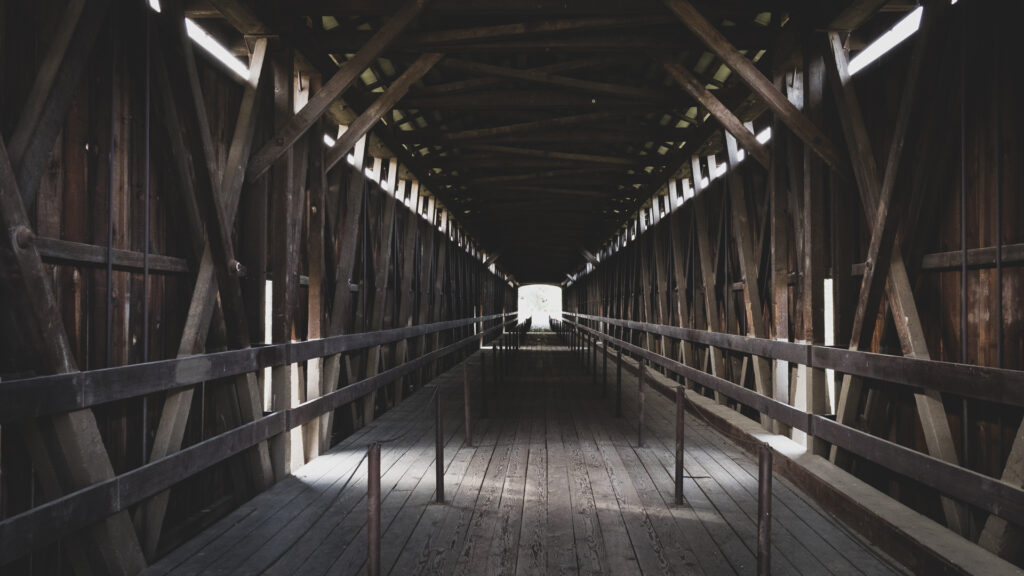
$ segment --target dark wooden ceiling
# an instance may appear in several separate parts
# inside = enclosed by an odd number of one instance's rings
[[[434,0],[342,98],[359,113],[421,54],[435,52],[445,55],[376,126],[375,134],[488,252],[500,254],[499,265],[521,283],[559,283],[584,262],[583,249],[595,252],[670,178],[686,176],[689,157],[714,143],[722,128],[672,80],[663,67],[666,58],[683,64],[743,121],[753,121],[764,109],[737,78],[681,24],[659,0]],[[270,31],[287,38],[327,77],[339,64],[352,57],[407,0],[294,0],[250,5]],[[725,36],[771,77],[770,64],[791,54],[815,23],[842,10],[848,2],[710,0],[693,3]],[[234,1],[202,0],[191,4],[192,17],[215,16]]]

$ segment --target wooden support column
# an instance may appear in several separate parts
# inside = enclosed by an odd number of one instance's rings
[[[682,216],[682,211],[671,214],[668,218],[669,222],[670,245],[672,255],[673,271],[675,282],[675,305],[674,309],[676,325],[683,327],[693,327],[690,321],[689,306],[687,295],[687,268],[684,256],[683,225],[678,221]],[[696,367],[692,346],[690,342],[683,340],[680,344],[680,358],[686,366]],[[692,388],[692,382],[685,380],[684,385]]]
[[[298,299],[299,221],[298,207],[303,194],[296,186],[295,170],[299,155],[296,147],[291,147],[273,163],[270,176],[271,216],[272,325],[271,329],[273,344],[293,341],[294,315]],[[274,107],[275,123],[280,128],[293,114],[293,90],[294,52],[283,45],[272,45],[271,59],[274,88]],[[294,428],[271,439],[270,450],[275,480],[280,481],[303,463],[302,431]],[[298,365],[283,365],[272,367],[271,409],[275,411],[287,409],[298,404]]]
[[[378,226],[371,225],[371,245],[373,249],[374,278],[372,307],[367,331],[377,331],[382,330],[387,298],[387,285],[390,269],[395,223],[396,200],[391,194],[377,190],[381,197],[379,204],[382,212]],[[368,349],[365,377],[375,376],[379,371],[382,346],[375,346]],[[374,418],[377,392],[375,391],[363,397],[363,424],[369,424]],[[368,291],[370,287],[364,280],[364,285]],[[376,228],[377,234],[372,233]]]
[[[803,163],[803,247],[801,301],[803,326],[802,339],[806,344],[824,345],[824,281],[826,249],[824,231],[825,168],[818,157],[813,155],[809,146],[805,146]],[[798,371],[796,397],[793,405],[811,414],[824,414],[829,412],[829,405],[826,375],[823,369],[800,364]],[[823,112],[824,78],[825,73],[824,62],[819,52],[811,52],[805,62],[805,113],[812,120],[820,123]],[[826,449],[824,443],[800,431],[794,431],[794,439],[800,441],[801,437],[805,440],[807,449],[814,454],[823,454]]]
[[[418,261],[419,241],[418,236],[420,228],[419,223],[421,218],[413,211],[405,213],[405,225],[401,243],[401,274],[399,287],[397,291],[399,302],[398,327],[405,327],[413,325],[413,315],[416,296],[414,290],[415,266]],[[408,338],[397,343],[395,363],[401,363],[410,359]],[[404,388],[408,386],[408,379],[404,378],[395,384],[395,399],[396,403],[401,401],[404,394]],[[409,183],[413,210],[419,193],[419,182],[414,180]]]
[[[329,335],[338,335],[347,332],[354,305],[354,299],[351,288],[357,254],[361,215],[363,210],[365,177],[366,142],[365,138],[356,142],[353,150],[354,162],[349,175],[344,200],[338,202],[339,215],[335,216],[333,232],[336,239],[334,296],[329,323]],[[326,357],[324,364],[324,395],[338,389],[341,374],[342,354]],[[322,436],[321,441],[325,448],[329,447],[334,425],[334,412],[329,412],[322,417]],[[344,362],[346,369],[346,382],[351,383],[353,379],[350,358],[346,356]]]
[[[696,232],[696,239],[703,286],[705,315],[708,330],[714,332],[722,332],[718,311],[718,305],[715,288],[715,269],[707,209],[708,193],[703,191],[703,187],[700,183],[700,162],[698,156],[693,156],[691,160],[695,193],[693,202]],[[726,378],[724,358],[721,350],[716,347],[709,346],[712,374],[721,378]],[[725,399],[717,390],[714,395],[719,403],[724,403]]]
[[[787,212],[787,203],[788,189],[783,176],[785,169],[785,135],[778,131],[773,131],[777,142],[773,148],[772,163],[768,181],[770,232],[771,293],[772,303],[773,338],[778,341],[789,342],[789,216]],[[790,404],[790,387],[789,362],[777,358],[773,363],[773,398],[786,404]]]
[[[308,289],[307,300],[307,339],[313,340],[324,336],[323,324],[324,320],[325,259],[324,252],[327,175],[324,164],[324,144],[319,135],[324,130],[318,130],[308,137],[309,171],[309,182],[307,226]],[[306,375],[306,402],[322,395],[324,389],[323,372],[323,358],[315,358],[307,362]],[[303,425],[303,439],[306,462],[320,455],[320,429],[321,419],[317,418]]]
[[[743,293],[748,337],[767,338],[767,332],[763,317],[763,307],[758,279],[758,260],[755,254],[754,229],[748,214],[747,199],[742,175],[740,172],[737,140],[727,133],[725,135],[730,168],[727,182],[730,196],[734,238],[736,242],[744,288]],[[772,397],[772,380],[769,359],[754,355],[751,357],[757,393]],[[767,416],[761,415],[762,426],[770,427],[771,421]]]

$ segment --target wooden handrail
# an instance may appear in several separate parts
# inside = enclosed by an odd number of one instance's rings
[[[307,341],[284,343],[80,372],[43,376],[0,382],[0,425],[51,414],[61,413],[171,390],[205,381],[256,371],[265,368],[302,362],[315,358],[359,350],[465,326],[502,319],[511,315],[495,314],[365,333],[345,334]]]
[[[258,420],[244,424],[163,458],[41,505],[0,522],[0,567],[40,546],[51,543],[143,501],[204,470],[272,437],[299,426],[327,412],[351,402],[435,361],[468,347],[479,344],[481,336],[488,338],[516,321],[515,314],[496,315],[423,325],[414,328],[428,329],[425,334],[500,317],[503,321],[479,334],[473,334],[447,346],[293,408],[270,413]],[[352,334],[366,338],[344,351],[354,350],[402,339],[398,337],[380,342],[369,334]],[[325,346],[321,355],[339,353],[340,335],[331,346]],[[382,331],[411,337],[420,333],[408,328]],[[279,363],[284,364],[302,361],[288,356]]]
[[[1004,518],[1024,518],[1024,491],[1012,485],[836,422],[827,417],[808,413],[747,388],[615,337],[567,318],[585,319],[636,330],[671,328],[662,326],[579,314],[563,313],[563,323],[575,329],[597,336],[612,346],[629,352],[686,379],[716,391],[783,423],[870,460],[895,472],[936,489],[942,493]],[[674,390],[651,382],[654,388],[671,400]],[[835,350],[816,346],[805,346],[812,349]],[[807,357],[810,363],[815,357],[812,350]],[[820,369],[832,366],[814,365]],[[927,361],[945,365],[951,363]],[[902,361],[907,358],[891,357]],[[653,334],[663,332],[650,330]]]
[[[831,369],[839,372],[922,389],[927,389],[1004,404],[1024,406],[1024,371],[883,354],[714,332],[696,329],[645,323],[583,314],[563,313],[564,316],[630,329],[742,353],[755,355],[823,369]]]

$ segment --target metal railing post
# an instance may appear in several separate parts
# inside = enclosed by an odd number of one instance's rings
[[[622,417],[622,357],[623,351],[621,347],[619,347],[617,357],[617,374],[616,397],[616,417]]]
[[[769,444],[763,443],[759,450],[759,480],[758,503],[758,537],[757,560],[757,576],[769,576],[771,572],[771,532],[772,514],[771,510],[772,504],[772,467],[773,453]]]
[[[682,385],[675,387],[676,413],[675,461],[675,501],[676,505],[683,505],[684,501],[684,450],[685,420],[685,389]]]
[[[435,463],[436,485],[436,499],[437,503],[444,503],[444,441],[442,407],[442,396],[440,383],[437,383],[435,391]]]
[[[471,407],[471,386],[469,376],[468,361],[463,362],[464,390],[465,436],[465,441],[467,446],[472,446],[472,430]]]
[[[644,441],[644,423],[645,401],[645,388],[644,384],[645,370],[645,362],[643,358],[639,358],[639,365],[638,388],[638,438],[637,443],[639,447],[643,447]]]
[[[380,489],[380,443],[372,443],[368,449],[368,487],[367,491],[368,505],[367,530],[368,537],[367,560],[367,575],[372,576],[380,576],[380,553],[381,549],[380,518],[381,514]]]

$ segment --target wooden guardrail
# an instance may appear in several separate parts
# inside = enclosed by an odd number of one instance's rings
[[[811,414],[747,388],[615,337],[604,330],[589,327],[585,323],[649,333],[749,354],[886,381],[894,384],[946,392],[999,402],[1024,406],[1024,372],[860,352],[645,323],[581,314],[563,313],[563,329],[597,337],[612,346],[688,380],[717,392],[772,418],[876,463],[892,471],[931,487],[944,494],[1004,518],[1013,519],[1024,518],[1024,490],[1001,481],[836,422],[826,416]],[[671,399],[674,391],[654,387]]]
[[[497,314],[368,333],[342,335],[309,341],[289,343],[91,371],[0,382],[0,423],[16,422],[44,415],[61,413],[174,389],[197,383],[366,348],[467,326],[497,321],[496,325],[385,371],[289,409],[276,411],[135,469],[56,499],[0,522],[0,567],[38,547],[76,532],[159,493],[184,480],[255,445],[349,403],[427,365],[501,333],[507,326],[516,324],[515,314]]]

